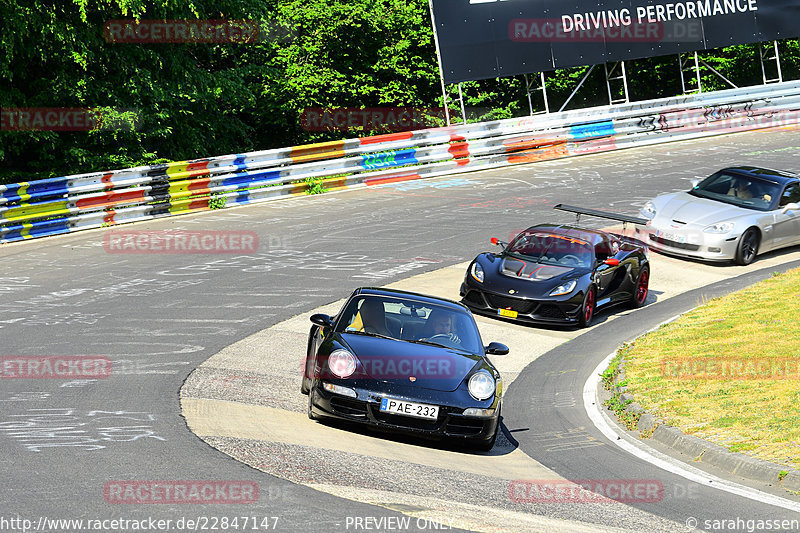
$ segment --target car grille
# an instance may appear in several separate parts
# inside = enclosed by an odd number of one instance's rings
[[[535,302],[529,302],[521,299],[486,293],[485,295],[490,306],[499,309],[510,309],[516,311],[521,314],[530,314],[536,304]]]
[[[654,242],[675,248],[680,249],[691,251],[698,251],[701,246],[687,243],[679,243],[675,241],[670,240],[659,237],[651,233],[649,235],[649,239]]]
[[[337,396],[331,398],[330,402],[332,410],[333,410],[338,414],[351,417],[366,418],[367,414],[366,407],[366,402]]]
[[[544,304],[537,309],[536,314],[544,318],[561,319],[567,318],[566,316],[559,306],[554,305]]]
[[[482,307],[486,307],[486,303],[481,295],[478,291],[470,291],[465,298],[466,301]]]
[[[377,421],[399,427],[410,429],[434,431],[438,428],[438,420],[431,420],[421,419],[386,413],[379,411],[379,407],[376,405],[373,409],[373,415]]]
[[[451,417],[446,426],[446,434],[469,436],[478,434],[484,429],[485,420],[456,417]]]

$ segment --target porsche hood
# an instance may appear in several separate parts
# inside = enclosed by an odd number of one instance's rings
[[[418,387],[440,391],[454,391],[481,360],[481,356],[443,347],[397,340],[344,333],[339,337],[357,358],[364,375],[372,379],[383,381],[398,381]]]

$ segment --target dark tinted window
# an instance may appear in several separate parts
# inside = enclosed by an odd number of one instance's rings
[[[784,206],[790,203],[800,203],[800,187],[797,183],[793,183],[788,185],[785,190],[780,200],[780,206]]]

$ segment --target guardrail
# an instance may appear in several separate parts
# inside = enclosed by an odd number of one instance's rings
[[[800,123],[800,81],[782,83],[605,107],[406,132],[118,170],[77,175],[0,186],[0,242],[9,242],[205,210],[223,202],[228,207],[304,193],[308,185],[301,180],[319,177],[329,189],[365,186],[470,171],[733,132]]]

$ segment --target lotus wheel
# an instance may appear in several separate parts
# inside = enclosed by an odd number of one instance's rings
[[[580,311],[579,320],[580,327],[586,327],[590,326],[595,314],[596,298],[596,292],[594,287],[589,287],[584,298],[584,301]]]
[[[745,231],[739,241],[737,248],[735,259],[736,264],[741,265],[749,265],[754,261],[758,251],[759,243],[759,235],[757,230],[751,227]]]
[[[645,265],[642,268],[637,279],[634,289],[633,297],[631,301],[631,307],[636,308],[642,307],[646,301],[649,289],[649,267]]]

